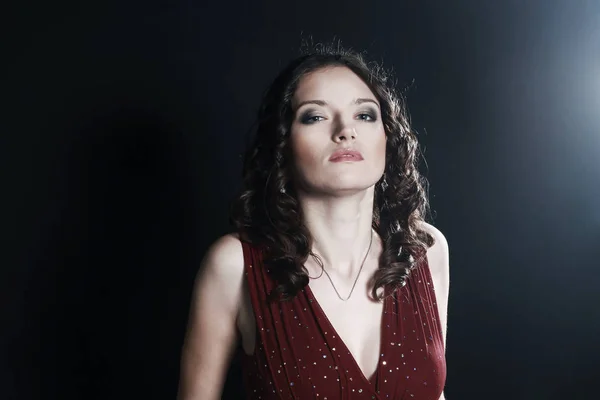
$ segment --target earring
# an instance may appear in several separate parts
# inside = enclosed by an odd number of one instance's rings
[[[285,186],[284,188],[283,186],[280,190],[280,193],[285,194],[286,192]]]

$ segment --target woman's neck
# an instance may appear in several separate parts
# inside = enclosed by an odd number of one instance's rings
[[[313,240],[312,251],[321,258],[326,269],[337,272],[342,275],[353,276],[359,269],[364,259],[372,238],[373,196],[372,191],[366,191],[352,196],[319,198],[308,196],[299,195],[299,199],[303,213],[305,224],[309,230]]]

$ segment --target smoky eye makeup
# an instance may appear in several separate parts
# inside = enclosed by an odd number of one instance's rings
[[[324,118],[320,113],[313,109],[308,109],[301,112],[298,118],[299,122],[303,123],[304,124],[308,124],[316,122]]]
[[[297,121],[303,124],[311,124],[320,121],[327,118],[318,109],[312,108],[308,108],[301,111],[296,118]],[[361,120],[369,122],[373,122],[379,119],[380,114],[377,108],[368,106],[361,109],[355,113],[355,118]]]
[[[371,107],[368,107],[363,110],[362,110],[357,113],[357,117],[359,117],[359,119],[376,121],[379,117],[379,113],[376,109]],[[368,117],[369,119],[364,118],[364,117]]]

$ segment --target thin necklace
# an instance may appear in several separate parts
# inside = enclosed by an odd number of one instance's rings
[[[311,279],[318,279],[323,275],[323,271],[325,273],[331,284],[339,299],[343,301],[347,301],[351,297],[363,268],[364,264],[369,253],[371,248],[373,237],[373,231],[371,228],[371,236],[369,246],[367,251],[361,264],[360,268],[352,286],[351,290],[348,296],[344,298],[340,295],[331,278],[327,271],[325,270],[323,262],[317,257],[313,256],[315,260],[321,266],[322,270],[321,274],[317,277]]]

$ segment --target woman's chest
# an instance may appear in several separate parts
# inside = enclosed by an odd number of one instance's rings
[[[342,351],[348,352],[358,368],[366,378],[372,377],[376,370],[380,357],[381,337],[383,321],[384,301],[375,301],[364,291],[354,293],[350,299],[342,299],[327,285],[313,284],[307,290],[309,295],[314,301],[315,314],[320,320],[320,325],[324,332],[328,331],[335,336]]]
[[[363,395],[367,398],[386,398],[382,394],[396,396],[399,392],[418,395],[423,399],[435,398],[445,378],[445,366],[443,362],[443,350],[427,321],[419,310],[414,311],[416,304],[403,304],[399,298],[389,299],[378,307],[357,309],[360,305],[354,304],[355,309],[336,307],[335,303],[328,304],[324,299],[321,305],[308,287],[294,302],[280,304],[263,309],[256,317],[258,338],[256,353],[246,358],[247,377],[250,391],[274,396],[261,398],[354,398]],[[376,332],[370,336],[379,336],[377,340],[370,342],[369,332]]]

